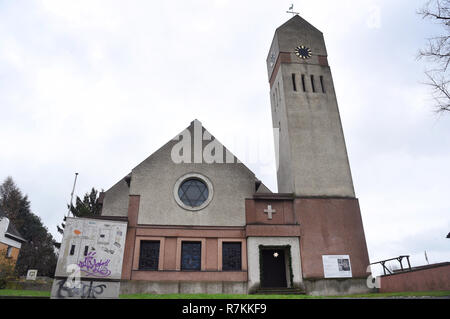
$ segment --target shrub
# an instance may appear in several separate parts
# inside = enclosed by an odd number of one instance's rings
[[[15,260],[11,258],[7,258],[6,255],[6,251],[4,250],[0,250],[0,289],[4,289],[5,288],[8,281],[18,278],[15,270]]]

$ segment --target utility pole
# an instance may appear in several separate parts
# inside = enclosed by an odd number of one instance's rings
[[[70,204],[68,212],[67,217],[70,217],[70,214],[73,201],[73,197],[76,184],[78,175],[78,173],[75,173],[75,177],[73,187],[71,194],[71,197]]]

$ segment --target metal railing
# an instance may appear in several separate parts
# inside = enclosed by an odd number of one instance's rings
[[[403,260],[406,259],[407,261],[408,266],[408,270],[412,270],[409,258],[411,256],[400,256],[398,257],[389,259],[372,263],[369,265],[381,264],[383,268],[384,274],[385,275],[389,274],[393,274],[393,271],[386,267],[386,262],[396,260],[398,261],[400,265],[401,271],[404,271],[405,269],[403,266]]]

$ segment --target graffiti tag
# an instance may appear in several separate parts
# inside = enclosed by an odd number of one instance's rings
[[[79,266],[81,271],[82,271],[88,276],[93,275],[91,276],[100,277],[108,277],[111,273],[111,272],[108,268],[109,263],[111,259],[107,259],[106,261],[101,260],[97,261],[95,257],[96,252],[91,252],[86,255],[84,259],[84,260],[79,262],[78,265]]]
[[[101,284],[93,285],[93,282],[88,283],[82,282],[76,287],[70,287],[70,285],[66,285],[66,279],[62,279],[56,284],[58,285],[57,296],[59,298],[76,298],[78,297],[84,299],[94,299],[99,296],[102,295],[106,287],[106,284]]]

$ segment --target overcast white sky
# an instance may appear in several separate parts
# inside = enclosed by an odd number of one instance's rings
[[[292,16],[284,13],[293,1],[237,1],[233,0],[175,1],[65,1],[61,0],[23,1],[0,1],[0,180],[10,175],[31,200],[32,208],[59,241],[56,229],[66,211],[75,172],[80,172],[76,192],[80,197],[92,187],[107,189],[196,118],[247,165],[275,192],[276,184],[268,82],[265,61],[275,29]],[[319,1],[294,1],[295,10],[324,33],[338,98],[356,191],[359,198],[371,262],[409,253],[415,265],[425,264],[424,253],[425,249],[431,262],[450,261],[450,239],[444,239],[450,229],[450,115],[440,118],[432,111],[429,91],[423,84],[426,64],[416,59],[418,51],[441,28],[415,14],[426,0],[375,0]],[[248,155],[251,147],[260,151],[257,156]]]

